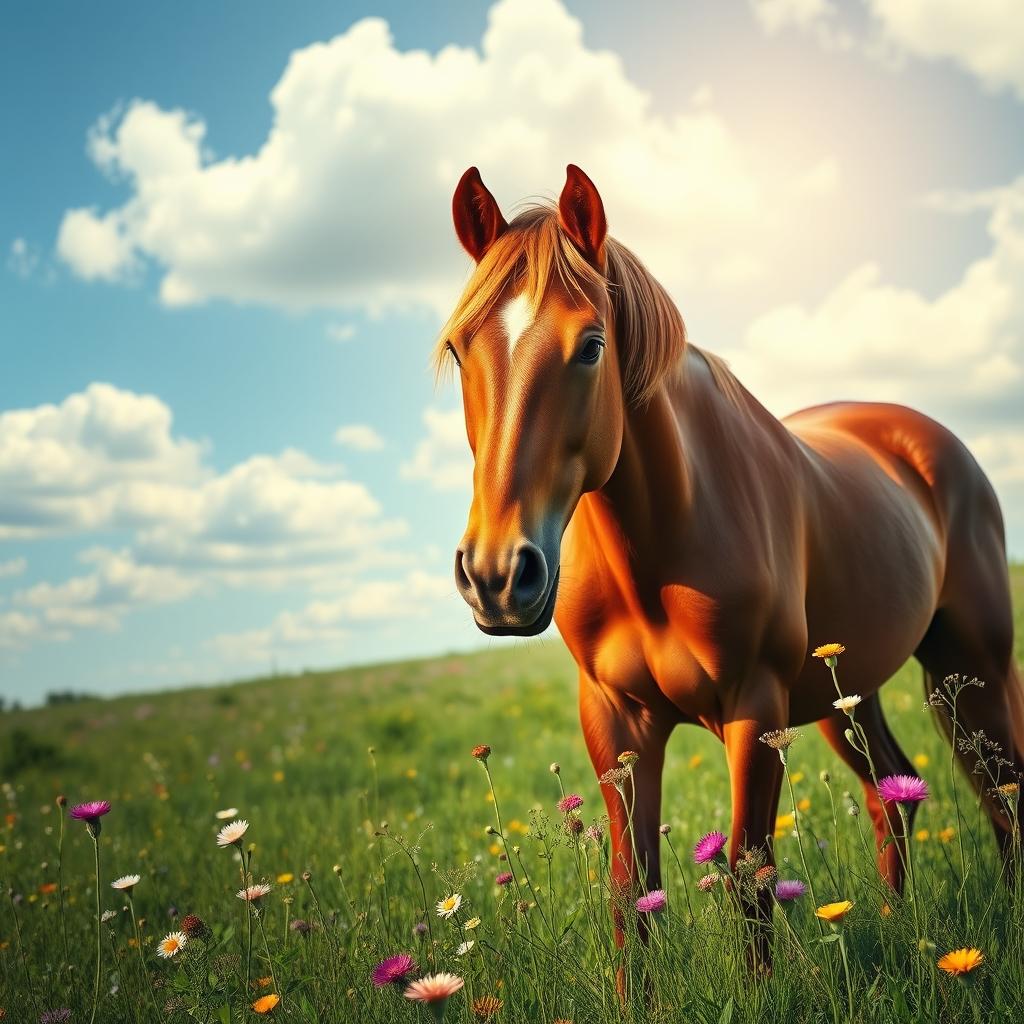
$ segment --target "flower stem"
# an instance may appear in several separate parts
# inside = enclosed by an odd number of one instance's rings
[[[100,860],[98,832],[89,827],[89,832],[93,840],[95,860],[96,898],[96,959],[93,997],[90,1018],[90,1024],[95,1021],[98,1003],[101,972],[101,950],[102,946],[101,927],[100,867]]]

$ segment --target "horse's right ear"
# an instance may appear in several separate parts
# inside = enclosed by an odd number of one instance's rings
[[[463,175],[456,188],[453,199],[453,217],[456,233],[463,247],[474,260],[479,262],[491,246],[508,226],[493,196],[483,182],[476,166],[469,168]]]

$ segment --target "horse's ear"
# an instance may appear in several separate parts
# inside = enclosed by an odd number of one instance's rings
[[[607,225],[602,201],[597,189],[589,177],[576,165],[568,164],[566,182],[559,199],[559,218],[562,228],[566,231],[581,254],[597,269],[604,271],[604,247],[607,231]]]
[[[474,165],[465,172],[457,185],[453,198],[453,217],[456,233],[463,247],[474,260],[479,262],[491,246],[508,226],[493,196],[484,184],[478,170]]]

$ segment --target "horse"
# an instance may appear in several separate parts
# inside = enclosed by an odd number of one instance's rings
[[[766,733],[812,723],[863,783],[882,875],[897,892],[903,884],[904,835],[892,827],[896,808],[880,799],[867,759],[844,737],[849,725],[829,673],[810,653],[811,641],[842,640],[841,676],[862,700],[855,710],[878,776],[918,774],[887,726],[878,691],[911,656],[920,660],[929,689],[953,673],[969,673],[987,684],[962,690],[956,711],[964,731],[982,730],[1017,774],[1024,765],[1024,695],[1013,656],[1013,626],[1003,522],[995,491],[969,451],[949,430],[919,412],[894,404],[848,402],[820,405],[778,420],[747,391],[721,359],[688,341],[682,316],[667,292],[629,249],[608,235],[604,203],[589,176],[571,164],[558,202],[529,204],[508,223],[475,167],[464,172],[452,201],[455,232],[476,266],[436,345],[435,362],[458,373],[474,470],[468,525],[455,556],[455,581],[480,630],[489,635],[534,636],[554,621],[579,668],[579,709],[583,735],[597,777],[620,767],[619,754],[631,751],[633,841],[620,793],[605,784],[615,888],[621,894],[660,887],[659,831],[663,765],[667,740],[677,724],[701,724],[724,743],[731,784],[730,860],[757,846],[770,863],[783,768],[778,752],[758,739]],[[1012,824],[1001,802],[982,785],[979,792],[1008,857]],[[977,756],[961,753],[969,771]]]

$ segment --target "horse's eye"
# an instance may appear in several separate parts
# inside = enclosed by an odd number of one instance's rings
[[[599,359],[605,346],[604,340],[597,336],[591,336],[586,340],[577,357],[578,361],[584,364],[591,365],[596,363]]]

